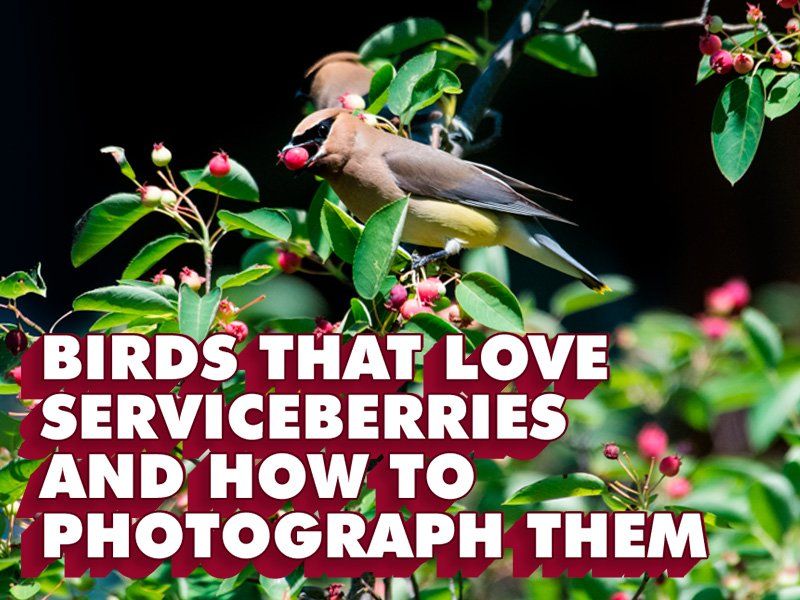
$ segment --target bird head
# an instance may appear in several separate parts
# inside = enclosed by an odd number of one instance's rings
[[[291,139],[278,154],[279,161],[283,163],[289,170],[297,171],[312,168],[318,166],[332,166],[328,163],[335,162],[335,150],[332,146],[331,138],[337,125],[337,119],[343,114],[350,114],[344,109],[331,108],[318,111],[303,119],[293,132]]]

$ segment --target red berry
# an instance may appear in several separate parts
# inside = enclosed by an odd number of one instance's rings
[[[611,595],[610,600],[629,600],[630,597],[627,593],[623,592],[619,591],[621,592],[615,592],[615,593]]]
[[[749,304],[751,294],[749,284],[742,278],[734,278],[725,283],[723,287],[726,290],[734,304],[734,309],[741,310]]]
[[[734,58],[734,69],[737,73],[741,74],[745,74],[751,71],[754,67],[754,60],[751,55],[743,52],[738,54]]]
[[[427,304],[431,304],[437,300],[441,296],[445,294],[446,290],[444,284],[440,281],[438,277],[429,277],[417,285],[417,296],[422,303]]]
[[[644,458],[654,458],[663,455],[667,448],[668,444],[668,437],[665,431],[655,423],[645,425],[637,436],[637,444],[639,452]]]
[[[5,343],[8,350],[15,356],[19,354],[27,348],[28,344],[28,340],[26,334],[20,328],[9,330],[5,337]]]
[[[666,485],[666,491],[669,496],[674,499],[679,499],[684,497],[692,491],[692,486],[688,479],[681,477],[676,477],[669,480]]]
[[[681,459],[676,454],[671,456],[668,456],[662,459],[659,465],[659,469],[662,474],[668,477],[673,477],[678,474],[681,466]]]
[[[9,371],[9,373],[17,385],[22,385],[22,370],[21,366],[17,366]]]
[[[222,177],[226,175],[230,172],[231,167],[228,155],[224,151],[220,151],[215,153],[215,154],[209,162],[208,167],[211,174],[215,177]]]
[[[279,266],[284,273],[291,274],[295,272],[299,269],[302,259],[300,256],[290,251],[279,249],[278,252],[278,257],[277,261]]]
[[[707,33],[700,37],[699,48],[702,54],[711,56],[722,49],[722,41],[719,36]]]
[[[603,453],[605,457],[611,460],[615,460],[618,458],[620,450],[618,446],[613,443],[608,443],[604,446]]]
[[[776,4],[781,8],[786,9],[791,9],[797,4],[798,0],[777,0]]]
[[[415,315],[423,312],[432,314],[433,310],[424,304],[417,297],[412,299],[408,299],[400,308],[400,313],[403,318],[407,320],[412,318]]]
[[[345,597],[344,588],[343,584],[339,583],[334,583],[329,585],[327,589],[327,600],[343,600]]]
[[[386,308],[393,311],[398,311],[408,298],[408,292],[403,284],[397,283],[390,289],[385,306]]]
[[[303,146],[297,146],[287,150],[280,155],[280,159],[286,167],[288,169],[293,171],[303,168],[306,164],[309,158],[309,153]]]
[[[236,338],[237,344],[245,340],[249,332],[248,328],[246,324],[240,321],[233,321],[225,326],[225,332],[230,335],[232,335]]]
[[[718,74],[724,75],[731,71],[733,67],[733,58],[730,52],[724,50],[720,50],[711,56],[709,62],[712,69]]]
[[[333,332],[336,326],[330,323],[329,321],[322,317],[318,317],[315,319],[316,327],[313,332],[316,338],[318,338],[326,334]]]

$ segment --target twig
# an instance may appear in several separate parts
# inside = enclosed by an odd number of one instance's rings
[[[39,332],[40,334],[44,334],[45,330],[33,321],[24,315],[13,303],[5,304],[0,303],[0,309],[6,309],[14,313],[16,317],[32,328]]]
[[[644,592],[646,586],[650,578],[646,573],[643,578],[639,587],[633,596],[632,600],[639,600],[642,596]]]
[[[413,596],[412,596],[411,600],[420,600],[420,590],[415,574],[412,573],[408,579],[410,584]]]

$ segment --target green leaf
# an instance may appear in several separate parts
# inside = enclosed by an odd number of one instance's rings
[[[46,297],[46,285],[41,274],[41,263],[37,267],[29,272],[19,271],[14,272],[4,277],[0,278],[0,297],[11,299],[15,299],[25,295],[31,293]]]
[[[764,482],[758,481],[752,483],[748,491],[748,499],[752,516],[761,528],[774,540],[780,544],[785,534],[791,526],[793,521],[791,507],[782,495],[778,493]]]
[[[388,107],[395,115],[402,115],[411,104],[414,87],[423,76],[434,68],[436,60],[436,52],[429,52],[414,57],[405,63],[398,71],[396,76],[389,86],[388,97]]]
[[[524,326],[521,308],[518,301],[512,292],[502,283],[487,273],[477,272],[471,272],[464,276],[455,289],[455,296],[464,311],[478,322],[491,329],[521,333],[524,331]]]
[[[764,121],[765,91],[761,77],[757,76],[737,78],[727,84],[719,97],[713,114],[711,136],[712,146],[717,164],[724,176],[733,184],[743,176],[753,161],[762,133]]]
[[[251,266],[244,270],[235,274],[225,275],[218,277],[216,284],[220,289],[227,289],[235,287],[239,287],[259,280],[268,274],[272,271],[272,267],[268,265],[260,265],[256,264]]]
[[[215,318],[221,297],[221,288],[212,289],[202,297],[185,284],[180,287],[179,293],[178,312],[179,329],[181,333],[188,335],[198,342],[204,340]]]
[[[217,215],[221,225],[227,232],[242,229],[262,238],[286,240],[291,236],[292,230],[291,222],[284,213],[278,210],[266,208],[261,208],[245,213],[235,213],[225,210],[220,210]]]
[[[146,272],[171,251],[180,246],[188,241],[188,237],[183,234],[170,234],[152,241],[144,246],[129,263],[122,275],[123,279],[136,279]]]
[[[34,580],[28,583],[22,582],[14,584],[9,588],[10,595],[16,600],[27,600],[35,597],[40,590],[40,584]]]
[[[747,307],[741,314],[742,324],[748,336],[759,355],[767,366],[775,368],[783,356],[783,344],[780,331],[764,314],[753,308]]]
[[[403,198],[380,208],[368,219],[364,229],[356,247],[353,262],[353,281],[357,292],[362,298],[371,299],[379,292],[384,279],[388,273],[393,261],[405,221],[408,204],[408,198]]]
[[[421,334],[423,337],[423,346],[422,351],[416,353],[416,361],[421,364],[425,355],[437,341],[447,334],[458,334],[463,335],[463,333],[453,325],[434,314],[426,313],[417,313],[402,328],[401,333]],[[465,338],[465,345],[469,350],[473,350],[474,346],[468,338]]]
[[[0,503],[4,504],[9,504],[21,498],[30,477],[36,469],[43,461],[39,460],[29,460],[17,458],[13,460],[0,469]]]
[[[597,77],[596,61],[589,47],[576,34],[541,33],[537,35],[528,41],[524,49],[525,54],[565,71],[585,77]]]
[[[259,198],[259,192],[258,187],[254,179],[247,169],[233,159],[229,159],[231,169],[229,173],[222,177],[215,177],[210,172],[208,166],[202,169],[186,170],[181,172],[181,176],[192,186],[197,189],[219,194],[234,199],[257,202]]]
[[[95,205],[86,212],[76,226],[76,232],[71,251],[71,258],[73,266],[77,267],[83,264],[113,241],[140,219],[154,210],[154,207],[145,206],[137,194],[122,193],[112,195]]]
[[[136,315],[121,313],[107,313],[94,322],[89,329],[90,332],[102,331],[126,325],[138,317]]]
[[[503,246],[491,246],[479,248],[471,249],[463,253],[461,261],[461,265],[463,273],[468,273],[474,271],[479,271],[487,273],[507,285],[510,280],[508,260],[508,254],[506,250]]]
[[[370,84],[368,113],[375,114],[379,113],[385,105],[388,98],[388,93],[389,87],[396,74],[396,70],[392,64],[388,63],[378,69],[373,76]]]
[[[174,316],[176,312],[175,306],[167,299],[150,288],[130,285],[102,287],[82,294],[73,301],[73,310],[78,311],[90,311],[120,313],[139,315],[166,316]]]
[[[410,123],[416,113],[420,110],[436,102],[444,93],[453,94],[461,94],[461,84],[459,78],[450,69],[436,68],[424,74],[417,82],[412,89],[409,107],[404,111],[401,119],[404,124]]]
[[[722,45],[723,49],[732,50],[737,44],[745,47],[763,38],[766,34],[760,31],[754,36],[752,29],[732,36],[723,40]],[[714,73],[710,65],[710,57],[704,54],[699,61],[696,80],[697,84],[711,77]],[[775,73],[771,70],[766,70],[761,73]]]
[[[532,504],[549,500],[572,497],[601,495],[606,487],[602,479],[594,475],[586,473],[571,473],[571,474],[548,477],[522,488],[516,492],[502,504],[508,506]]]
[[[356,247],[361,236],[362,226],[340,208],[326,200],[322,209],[322,228],[336,255],[347,263],[352,264],[354,259]]]
[[[621,276],[608,275],[600,277],[612,290],[601,295],[579,282],[570,283],[560,289],[553,295],[550,305],[550,312],[561,318],[574,313],[610,303],[625,297],[633,293],[634,287],[630,280]]]
[[[765,115],[771,119],[775,119],[786,114],[796,107],[800,100],[800,74],[793,72],[789,72],[778,79],[774,86],[770,89],[765,107]]]
[[[343,324],[341,329],[344,334],[352,336],[365,330],[372,327],[372,318],[368,309],[364,302],[357,298],[353,298],[350,302],[350,309],[343,320]]]
[[[410,18],[403,21],[387,25],[372,35],[360,46],[359,53],[362,60],[366,61],[382,57],[392,57],[414,47],[446,36],[446,32],[443,26],[438,21],[428,18]]]
[[[110,154],[119,167],[122,174],[135,183],[137,183],[135,173],[132,167],[126,157],[124,148],[117,146],[107,146],[100,149],[100,152],[106,154]]]
[[[310,205],[306,221],[309,241],[312,247],[324,262],[330,255],[332,249],[330,243],[323,230],[322,221],[322,210],[326,200],[337,205],[340,203],[338,197],[327,182],[322,182],[316,192]]]
[[[795,414],[800,403],[800,373],[782,384],[777,390],[770,393],[750,410],[747,424],[749,439],[754,449],[760,452],[768,448],[791,415]]]
[[[20,421],[13,418],[4,412],[0,411],[0,446],[9,449],[14,449],[18,448],[21,441],[20,431]],[[15,393],[19,393],[19,386],[14,385],[17,389]]]

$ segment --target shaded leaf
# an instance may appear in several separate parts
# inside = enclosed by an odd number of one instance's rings
[[[765,96],[764,86],[760,77],[757,75],[734,79],[726,85],[719,97],[713,114],[711,134],[712,147],[717,164],[724,176],[733,184],[743,176],[753,161],[763,131]]]
[[[752,515],[761,528],[774,540],[780,544],[785,534],[791,526],[793,521],[791,508],[781,494],[761,481],[756,481],[750,487],[747,495]]]
[[[331,245],[323,230],[322,223],[322,209],[326,200],[337,205],[340,203],[338,197],[327,182],[322,182],[316,192],[310,205],[306,220],[307,231],[309,241],[312,247],[324,262],[330,256],[331,250]]]
[[[756,451],[763,451],[768,448],[791,415],[796,414],[800,401],[800,375],[796,375],[782,384],[777,390],[770,393],[750,410],[747,424],[749,440]]]
[[[225,210],[220,210],[217,215],[221,225],[226,231],[244,230],[260,237],[273,239],[286,240],[291,236],[292,230],[291,223],[285,214],[278,210],[266,208],[260,208],[246,213],[235,213]]]
[[[580,76],[591,77],[597,76],[596,61],[589,47],[575,34],[542,33],[537,35],[528,41],[524,50],[525,54],[549,64],[557,68]]]
[[[272,271],[273,267],[266,265],[260,265],[256,264],[249,267],[244,270],[234,274],[224,275],[217,278],[216,286],[222,289],[226,289],[243,286],[260,280]]]
[[[414,87],[423,76],[434,68],[436,60],[436,52],[429,52],[414,57],[405,63],[398,71],[388,90],[388,107],[395,115],[402,115],[411,104]]]
[[[754,347],[767,366],[775,368],[783,356],[783,344],[780,331],[765,315],[756,309],[749,307],[742,311],[741,318],[742,324]]]
[[[800,101],[800,74],[793,72],[789,72],[778,79],[774,86],[770,89],[765,106],[765,115],[771,119],[775,119],[786,114],[795,108]]]
[[[391,203],[377,210],[368,220],[356,247],[353,262],[353,281],[357,292],[362,298],[370,299],[377,295],[392,264],[403,228],[409,199],[405,198]]]
[[[601,495],[605,489],[605,483],[597,476],[586,473],[570,473],[572,474],[548,477],[522,488],[516,492],[502,504],[507,505],[519,505],[532,504],[548,500],[572,497]]]
[[[359,52],[361,59],[365,61],[381,57],[391,57],[419,45],[445,37],[446,33],[444,28],[438,21],[428,18],[410,18],[403,21],[386,25],[368,38],[360,47]]]
[[[188,237],[183,234],[171,234],[152,241],[143,247],[130,262],[123,273],[121,278],[128,279],[135,279],[141,276],[151,268],[170,252],[188,241]]]
[[[213,289],[201,297],[186,284],[180,286],[178,309],[178,318],[180,332],[191,337],[198,342],[204,340],[215,318],[221,297],[221,291],[218,287]]]
[[[176,314],[176,308],[170,301],[151,289],[144,287],[129,285],[102,287],[82,294],[73,301],[73,309],[77,311],[90,311],[120,313],[139,315],[171,316]]]
[[[404,111],[401,121],[405,124],[410,123],[416,113],[439,100],[443,94],[461,94],[461,84],[459,78],[450,69],[436,68],[422,76],[414,85],[409,102],[410,106]]]
[[[512,292],[502,283],[490,275],[479,272],[471,272],[464,276],[455,289],[455,296],[464,311],[478,322],[492,329],[520,333],[524,332],[524,326],[521,308],[518,301]]]
[[[489,246],[480,248],[470,249],[463,253],[461,261],[462,271],[466,273],[474,271],[480,271],[491,275],[508,286],[510,280],[507,250],[502,246]]]
[[[29,272],[21,271],[14,272],[4,277],[0,278],[0,298],[15,299],[30,293],[33,293],[45,297],[47,289],[41,273],[41,263],[37,267]]]
[[[388,99],[389,87],[396,74],[396,70],[392,64],[387,63],[375,71],[370,84],[368,113],[375,114],[379,113],[385,105]]]
[[[3,504],[9,504],[21,498],[30,477],[43,460],[29,460],[18,458],[8,463],[0,469],[0,501]]]
[[[349,264],[353,263],[355,252],[363,227],[340,208],[326,200],[322,210],[322,228],[336,255]]]

